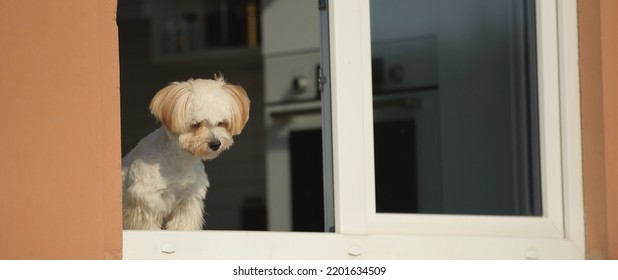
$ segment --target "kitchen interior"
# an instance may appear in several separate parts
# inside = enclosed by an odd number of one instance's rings
[[[372,72],[374,103],[374,145],[376,184],[376,213],[500,215],[542,215],[538,169],[538,136],[536,104],[534,9],[533,1],[433,0],[373,0],[371,4]],[[215,73],[222,73],[228,82],[244,86],[251,100],[250,120],[242,134],[235,137],[235,145],[217,159],[204,163],[211,183],[206,200],[206,230],[258,230],[326,232],[335,230],[325,222],[323,178],[321,96],[318,80],[320,65],[320,21],[318,0],[119,0],[117,20],[119,31],[121,97],[122,153],[126,154],[143,137],[159,126],[148,110],[148,104],[156,92],[170,82],[198,78],[212,78]]]

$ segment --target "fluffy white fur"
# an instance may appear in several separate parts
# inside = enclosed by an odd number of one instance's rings
[[[249,100],[244,89],[236,85],[226,84],[222,77],[215,76],[215,80],[193,79],[183,82],[175,82],[160,90],[154,97],[150,105],[151,112],[163,125],[140,141],[122,160],[123,196],[123,229],[172,230],[200,230],[204,224],[204,201],[209,184],[202,160],[214,159],[233,144],[233,136],[241,133],[249,117]]]

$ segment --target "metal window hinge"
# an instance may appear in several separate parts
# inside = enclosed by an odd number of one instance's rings
[[[324,90],[324,86],[327,82],[327,78],[328,77],[324,76],[323,71],[321,66],[318,66],[317,69],[317,84],[319,93],[322,94]]]

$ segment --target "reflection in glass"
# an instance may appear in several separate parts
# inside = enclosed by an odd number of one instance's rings
[[[380,213],[431,213],[499,215],[541,215],[535,68],[534,2],[530,1],[510,0],[489,1],[473,0],[389,0],[371,2],[372,67],[374,94],[374,122],[376,194],[376,211]]]

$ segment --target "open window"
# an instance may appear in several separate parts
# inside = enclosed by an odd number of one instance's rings
[[[246,13],[246,30],[257,24],[250,18],[259,18],[260,33],[249,36],[260,42],[260,48],[247,43],[234,50],[203,46],[199,51],[189,51],[164,58],[143,53],[155,36],[145,36],[149,31],[157,33],[152,15],[119,19],[121,50],[121,84],[123,123],[123,149],[143,133],[143,123],[154,123],[146,114],[148,98],[167,81],[221,71],[231,80],[246,87],[252,102],[252,113],[247,132],[239,136],[234,148],[206,166],[212,185],[206,201],[208,230],[193,232],[149,231],[124,231],[124,258],[302,258],[584,258],[577,61],[575,1],[457,1],[453,0],[325,1],[194,1],[172,2],[193,3],[200,8],[178,6],[177,21],[198,22],[199,38],[208,38],[213,25],[231,23],[221,19],[237,6]],[[138,3],[152,10],[163,1],[124,1],[126,5]],[[126,82],[137,74],[162,81],[141,80],[140,84]],[[140,117],[125,117],[125,112],[140,111]],[[218,21],[208,19],[212,10],[219,12]],[[181,27],[179,34],[191,34],[195,29]],[[119,0],[119,14],[129,9]],[[251,5],[260,13],[250,15]]]

